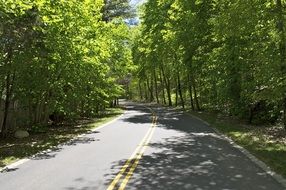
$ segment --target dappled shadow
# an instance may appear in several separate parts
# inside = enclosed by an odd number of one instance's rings
[[[55,158],[56,154],[55,152],[43,152],[45,153],[40,153],[35,155],[31,157],[30,158],[30,159],[35,160],[41,160]]]
[[[52,149],[60,144],[67,142],[71,145],[75,145],[76,143],[80,143],[79,141],[70,143],[69,141],[75,137],[81,134],[95,134],[99,132],[95,131],[92,131],[89,124],[94,123],[101,120],[100,117],[94,119],[90,119],[86,118],[87,119],[78,120],[77,124],[72,126],[68,125],[58,126],[54,126],[46,127],[44,132],[39,133],[30,131],[30,135],[28,138],[18,139],[12,137],[12,136],[6,139],[0,139],[0,169],[6,165],[1,160],[13,158],[14,159],[20,159],[32,157],[36,154],[43,151],[48,149]],[[116,112],[109,111],[101,116],[108,117],[112,117],[120,114]],[[42,158],[50,158],[50,156],[43,155]]]
[[[158,131],[165,130],[171,130],[173,135],[150,143],[147,153],[141,159],[131,179],[128,184],[127,189],[161,190],[172,190],[176,189],[180,190],[189,189],[203,190],[240,189],[250,189],[254,190],[273,189],[278,190],[284,188],[264,171],[257,166],[238,150],[230,145],[226,140],[216,133],[209,127],[200,121],[181,112],[176,112],[160,108],[156,108],[156,112],[159,117]],[[126,160],[119,160],[118,162],[114,162],[111,171],[118,170],[118,166],[123,166]],[[114,172],[107,174],[108,178],[114,178],[117,174]]]
[[[165,189],[203,189],[207,190],[220,189],[279,189],[279,185],[264,172],[258,168],[245,157],[234,150],[223,147],[224,141],[212,135],[206,134],[192,134],[176,139],[166,139],[161,143],[150,144],[151,148],[159,148],[164,150],[153,154],[144,156],[140,162],[135,174],[129,184],[130,189]]]
[[[99,141],[99,139],[95,138],[94,135],[98,134],[98,131],[93,131],[87,128],[83,128],[75,129],[75,128],[69,132],[70,135],[65,136],[59,134],[63,134],[63,130],[66,128],[62,128],[60,132],[50,136],[48,139],[39,135],[29,137],[29,139],[19,139],[18,143],[12,143],[6,147],[2,148],[0,146],[0,160],[10,155],[18,159],[27,158],[34,160],[38,160],[49,159],[55,158],[58,153],[66,146],[75,146],[81,144],[89,144],[96,141]],[[86,135],[81,137],[74,137],[81,133],[86,133]],[[6,167],[1,161],[0,167]],[[25,143],[26,141],[30,141],[30,143]],[[46,140],[40,140],[41,138]]]
[[[96,190],[97,188],[97,186],[86,186],[82,187],[78,187],[80,188],[72,187],[67,187],[64,189],[69,190]]]
[[[135,105],[129,105],[125,107],[125,110],[129,110],[129,114],[130,112],[132,115],[131,117],[127,117],[123,119],[123,121],[131,123],[140,124],[151,123],[152,121],[152,115],[151,111],[147,108],[138,104],[139,105],[133,106]]]
[[[85,134],[94,134],[101,133],[99,131],[89,131]]]
[[[8,167],[4,168],[4,169],[0,171],[2,173],[6,173],[15,171],[19,169],[20,168],[9,168]]]
[[[139,115],[135,115],[131,117],[124,118],[123,121],[126,122],[138,124],[142,124],[151,123],[152,121],[151,114],[141,114]]]
[[[100,140],[93,137],[83,136],[85,137],[79,137],[72,140],[68,142],[63,144],[63,145],[67,145],[69,146],[74,145],[72,146],[79,144],[89,144],[95,141],[99,141]]]
[[[102,189],[106,189],[99,186],[103,185],[101,184],[97,181],[93,180],[88,180],[82,177],[77,177],[79,178],[74,179],[72,183],[73,183],[75,184],[68,187],[63,188],[66,190],[91,190]]]
[[[37,160],[48,159],[55,158],[58,152],[59,152],[66,146],[75,146],[79,144],[89,144],[96,141],[98,141],[100,140],[93,137],[85,136],[81,136],[83,137],[78,137],[71,140],[60,145],[61,146],[54,147],[50,149],[39,153],[30,157],[29,158],[33,160]],[[97,133],[93,133],[91,134],[95,134]]]

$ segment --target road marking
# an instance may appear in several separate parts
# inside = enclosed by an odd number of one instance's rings
[[[157,120],[157,117],[155,117],[155,123],[153,123],[153,126],[152,126],[150,134],[148,138],[143,145],[141,150],[138,154],[137,152],[137,158],[136,156],[135,161],[132,165],[130,169],[126,175],[126,176],[122,182],[119,188],[119,190],[124,190],[127,184],[134,172],[137,166],[145,151],[154,133]]]
[[[111,183],[107,189],[108,190],[112,190],[115,188],[119,181],[123,176],[127,169],[130,168],[119,188],[120,190],[124,190],[128,182],[137,166],[139,162],[143,155],[143,154],[147,147],[152,137],[156,126],[157,120],[157,116],[155,116],[155,114],[151,109],[152,113],[152,125],[148,130],[146,134],[137,147],[130,157],[122,167],[118,174],[117,175]],[[133,160],[135,160],[133,164],[132,163]]]
[[[149,128],[146,134],[137,147],[130,157],[123,166],[117,175],[109,186],[107,190],[111,190],[114,189],[114,188],[129,166],[132,161],[135,157],[136,155],[140,150],[145,141],[148,137],[149,136],[152,129],[153,128]],[[154,119],[153,120],[154,122]]]
[[[109,125],[122,118],[127,112],[128,111],[125,111],[117,117],[112,120],[97,127],[91,130],[94,131],[99,130]]]

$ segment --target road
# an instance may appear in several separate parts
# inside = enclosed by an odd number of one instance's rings
[[[20,165],[12,167],[0,174],[0,190],[92,190],[111,189],[168,190],[240,190],[258,190],[262,189],[276,190],[285,189],[282,185],[255,164],[237,149],[205,124],[195,118],[172,109],[152,106],[152,110],[139,104],[127,103],[125,113],[119,119],[108,125],[70,142],[60,146],[54,150],[34,156]]]

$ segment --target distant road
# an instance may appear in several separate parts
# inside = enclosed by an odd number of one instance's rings
[[[61,146],[56,150],[38,155],[20,165],[16,166],[5,172],[0,173],[0,190],[103,190],[122,189],[155,190],[253,190],[281,190],[285,188],[251,161],[238,150],[202,122],[186,114],[166,108],[152,106],[151,110],[149,106],[133,103],[126,103],[126,112],[119,119],[108,125],[69,143]]]

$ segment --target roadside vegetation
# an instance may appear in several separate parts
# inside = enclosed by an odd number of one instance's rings
[[[235,116],[247,120],[250,124],[272,123],[281,122],[286,129],[286,58],[285,1],[277,0],[273,1],[267,0],[258,0],[250,1],[240,0],[236,1],[228,0],[191,0],[187,1],[177,0],[167,0],[153,1],[149,0],[142,6],[141,23],[135,36],[133,51],[133,63],[137,65],[135,73],[136,77],[132,84],[134,98],[170,105],[190,106],[192,110],[207,110],[221,112],[226,115]]]
[[[216,128],[222,133],[230,138],[253,154],[258,158],[264,162],[271,168],[278,173],[286,177],[286,159],[285,161],[286,153],[286,132],[283,127],[283,126],[278,124],[270,126],[268,125],[253,126],[248,124],[244,121],[224,116],[220,114],[215,113],[199,112],[192,112],[190,113],[208,122],[211,126]]]
[[[124,18],[133,14],[127,1],[120,1],[121,6],[117,6],[118,2],[98,0],[87,0],[79,1],[75,0],[63,1],[37,0],[0,0],[0,129],[1,139],[12,135],[18,129],[28,130],[34,127],[46,127],[51,121],[56,124],[67,120],[71,121],[86,117],[97,117],[109,107],[116,105],[118,97],[124,94],[124,90],[129,74],[132,70],[130,27],[125,23]]]
[[[131,28],[124,20],[135,16],[127,0],[114,1],[104,0],[86,0],[80,1],[76,0],[62,1],[38,0],[0,0],[0,168],[19,159],[29,157],[41,151],[49,149],[68,141],[80,134],[87,133],[96,126],[118,115],[121,111],[118,107],[118,97],[125,95],[125,89],[133,69],[131,48],[132,42],[130,34]]]

